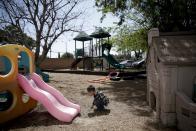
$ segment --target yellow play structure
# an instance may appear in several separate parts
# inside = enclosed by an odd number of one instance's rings
[[[0,124],[4,123],[8,121],[24,114],[36,107],[37,103],[38,102],[34,100],[27,95],[20,87],[17,81],[17,75],[20,71],[21,74],[24,70],[30,73],[34,72],[35,68],[33,62],[34,64],[34,54],[28,49],[22,46],[13,44],[14,45],[10,44],[6,45],[0,46]]]

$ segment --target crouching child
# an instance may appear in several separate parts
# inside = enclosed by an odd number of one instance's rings
[[[102,111],[105,110],[105,106],[108,106],[109,102],[109,98],[106,97],[108,96],[105,96],[102,92],[98,91],[96,91],[95,87],[91,85],[87,88],[87,91],[90,96],[94,96],[94,101],[93,99],[92,107],[91,107],[92,109],[95,105],[98,111]]]

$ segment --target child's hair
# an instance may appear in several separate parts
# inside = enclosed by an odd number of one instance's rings
[[[89,92],[92,92],[90,91],[94,92],[95,91],[95,87],[91,85],[87,88],[88,93]]]

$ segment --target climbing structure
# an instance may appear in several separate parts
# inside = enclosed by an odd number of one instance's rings
[[[26,48],[22,46],[18,45],[2,45],[4,46],[0,46],[0,123],[3,123],[22,115],[33,109],[37,104],[37,102],[28,96],[20,87],[18,83],[17,78],[18,72],[23,73],[23,71],[31,73],[35,70],[34,69],[33,60],[34,56],[32,52]],[[20,69],[19,67],[20,64]]]
[[[119,69],[123,69],[124,67],[123,65],[119,64],[119,63],[110,53],[111,46],[109,40],[109,39],[111,35],[107,32],[101,28],[96,28],[96,29],[90,36],[83,31],[79,32],[79,34],[74,38],[75,42],[75,59],[73,63],[71,65],[71,69],[76,69],[77,65],[81,65],[78,63],[83,62],[83,69],[92,70],[96,67],[96,68],[100,68],[100,70],[103,70],[104,64],[104,63],[106,64],[105,67],[107,66],[110,70],[110,65],[112,65],[112,67]],[[90,41],[89,50],[89,52],[87,53],[85,52],[84,47],[84,42],[86,41]],[[81,49],[76,49],[76,41],[81,41],[83,44],[83,48]],[[95,40],[95,44],[93,44],[93,37]],[[85,68],[87,67],[92,67],[90,68]],[[107,51],[106,53],[104,52]]]
[[[79,32],[79,34],[74,38],[75,42],[75,59],[71,65],[71,69],[76,69],[78,62],[79,64],[82,60],[83,62],[83,69],[87,68],[84,66],[86,65],[85,62],[89,57],[85,56],[84,43],[86,41],[90,41],[90,45],[91,45],[92,39],[91,37],[87,35],[84,31],[83,31]],[[78,41],[82,42],[83,48],[81,49],[76,49],[76,41]],[[90,65],[92,70],[92,64],[93,64],[91,60]],[[88,61],[87,63],[89,63]]]

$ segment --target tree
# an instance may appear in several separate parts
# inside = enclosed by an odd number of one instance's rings
[[[62,58],[74,58],[73,54],[68,52],[64,53],[61,57]]]
[[[111,12],[120,18],[119,24],[121,24],[125,21],[132,21],[136,23],[140,26],[144,27],[148,26],[149,28],[153,27],[157,27],[162,31],[187,31],[191,30],[196,29],[196,15],[195,17],[196,9],[196,0],[95,0],[96,5],[103,14],[104,17],[107,13]]]
[[[35,40],[33,39],[23,32],[19,32],[21,31],[16,27],[11,25],[7,26],[3,29],[5,30],[0,30],[0,35],[1,37],[0,42],[12,43],[16,44],[16,43],[18,44],[25,45],[27,48],[32,49],[35,47]]]
[[[143,28],[135,30],[131,30],[131,27],[127,26],[128,25],[124,25],[120,27],[118,28],[120,29],[115,30],[116,34],[112,39],[112,41],[117,48],[117,51],[120,52],[126,56],[130,57],[132,52],[134,52],[136,59],[139,59],[143,53],[144,52],[147,50],[147,29]]]
[[[3,27],[8,25],[9,24],[14,26],[17,27],[20,32],[25,32],[26,28],[27,28],[32,31],[34,31],[35,37],[35,46],[36,44],[35,53],[35,57],[36,65],[39,66],[41,62],[45,59],[48,52],[54,42],[64,33],[68,31],[75,31],[75,28],[73,20],[78,18],[82,13],[82,11],[75,10],[76,6],[79,4],[80,0],[2,0],[4,1],[0,1],[0,8],[1,12],[0,17],[0,23]],[[41,56],[39,56],[41,47],[43,50]]]

